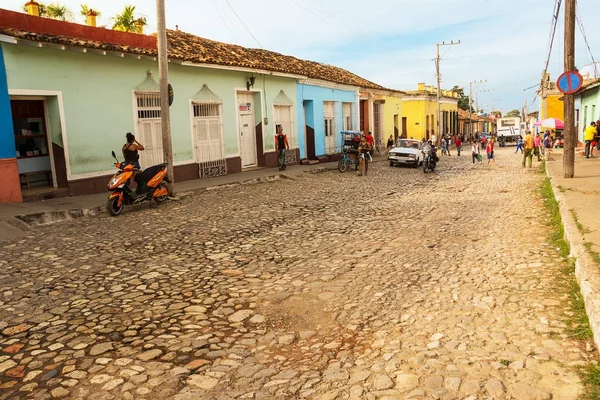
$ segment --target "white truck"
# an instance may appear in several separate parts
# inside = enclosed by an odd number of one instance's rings
[[[499,140],[501,137],[503,141],[506,142],[516,141],[521,135],[521,119],[518,117],[511,117],[507,118],[499,118],[497,121],[497,137]]]

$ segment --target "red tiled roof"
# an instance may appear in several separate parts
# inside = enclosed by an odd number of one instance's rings
[[[365,79],[341,68],[312,61],[304,60],[267,50],[247,48],[240,46],[211,40],[180,31],[167,30],[167,35],[169,46],[169,54],[171,58],[195,62],[267,70],[277,72],[306,76],[310,78],[323,80],[346,85],[385,90],[382,86]]]
[[[341,68],[312,61],[304,60],[267,50],[247,48],[241,46],[214,41],[180,31],[167,30],[169,58],[190,62],[266,70],[275,72],[306,76],[310,78],[341,84],[373,89],[390,90]],[[61,45],[153,56],[157,56],[156,40],[154,36],[118,32],[102,28],[96,28],[83,25],[37,17],[0,9],[0,33],[9,36],[28,41],[51,43]]]

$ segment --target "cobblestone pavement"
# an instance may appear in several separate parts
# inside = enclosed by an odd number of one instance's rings
[[[550,232],[544,222],[546,214],[534,189],[544,177],[534,171],[521,169],[509,150],[500,149],[498,166],[472,166],[468,157],[444,157],[435,175],[409,168],[390,168],[386,163],[373,164],[368,177],[334,171],[274,182],[213,190],[158,207],[130,211],[120,218],[93,217],[42,227],[24,239],[3,244],[0,248],[0,399],[299,399],[574,399],[584,390],[574,367],[586,365],[595,355],[566,334],[567,294],[555,289],[561,261],[556,250],[544,242]]]

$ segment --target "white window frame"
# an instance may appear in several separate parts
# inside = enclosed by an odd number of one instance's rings
[[[192,141],[194,149],[194,157],[199,166],[199,178],[214,177],[227,174],[227,168],[225,152],[224,131],[222,114],[222,105],[213,103],[203,103],[202,101],[190,100],[190,110],[192,121]],[[200,122],[206,125],[206,142],[205,146],[201,151],[198,139],[197,126]],[[218,136],[218,144],[213,143]],[[212,130],[211,125],[216,129],[216,132]],[[204,113],[201,111],[209,111]]]
[[[140,152],[140,166],[144,169],[164,162],[164,154],[163,150],[160,108],[160,92],[134,92],[134,107],[136,119],[136,138],[146,149]],[[143,112],[146,116],[141,116]]]
[[[289,105],[274,105],[273,108],[274,123],[275,129],[275,135],[277,134],[276,127],[280,124],[283,128],[283,133],[287,136],[290,149],[298,149],[298,144],[297,135],[294,128],[294,117],[293,106]],[[289,121],[283,121],[282,116],[289,111]]]
[[[336,107],[336,101],[324,101],[323,104],[324,126],[325,152],[327,154],[335,154],[337,146],[337,139],[338,135],[336,133],[336,115],[335,111]]]
[[[353,117],[354,102],[342,102],[342,122],[343,128],[342,130],[346,131],[350,131],[354,130]]]

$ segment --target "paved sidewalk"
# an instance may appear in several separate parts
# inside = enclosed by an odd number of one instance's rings
[[[600,215],[597,210],[597,206],[600,200],[600,160],[596,158],[587,159],[576,151],[575,166],[575,173],[573,178],[567,179],[563,177],[563,161],[562,152],[557,152],[546,164],[547,175],[551,180],[553,191],[558,203],[564,228],[564,235],[570,246],[570,254],[575,262],[575,273],[585,304],[586,312],[593,332],[596,345],[600,348],[600,267],[598,258],[600,253]]]
[[[0,203],[0,240],[10,239],[24,235],[33,225],[60,221],[79,217],[85,215],[95,215],[103,212],[108,193],[108,192],[89,195],[59,198],[37,202],[17,203]],[[289,166],[284,173],[275,168],[262,168],[250,171],[213,178],[192,180],[175,183],[175,190],[176,194],[183,197],[189,193],[214,187],[228,185],[256,183],[278,179],[295,179],[305,173],[323,170],[337,169],[338,161],[334,162],[309,165],[297,165]],[[375,156],[374,162],[386,161],[386,156]]]
[[[586,242],[592,243],[592,250],[600,254],[600,213],[597,208],[600,203],[600,158],[594,158],[587,159],[580,154],[576,154],[575,163],[575,174],[574,178],[568,179],[563,177],[563,162],[562,151],[555,149],[555,154],[547,161],[546,166],[548,175],[551,179],[555,192],[560,193],[564,199],[566,208],[574,213],[577,220],[582,226],[585,232],[584,238]]]

